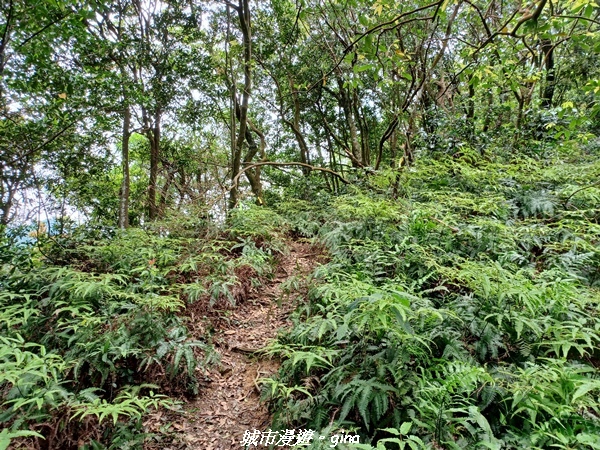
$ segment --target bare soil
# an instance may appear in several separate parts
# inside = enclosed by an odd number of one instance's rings
[[[260,401],[259,378],[269,377],[277,372],[280,362],[258,352],[275,338],[280,330],[290,326],[289,315],[306,296],[305,283],[302,283],[319,262],[324,262],[325,258],[321,251],[307,243],[294,241],[289,243],[290,252],[280,258],[273,279],[258,287],[247,289],[247,297],[235,308],[227,312],[227,317],[216,320],[213,342],[220,355],[221,364],[204,374],[204,383],[197,398],[186,403],[183,414],[175,416],[160,411],[149,418],[145,425],[149,431],[168,432],[173,438],[168,444],[163,441],[163,446],[156,447],[157,441],[146,448],[169,450],[197,449],[202,450],[217,450],[242,449],[241,441],[246,430],[266,431],[272,421],[267,406]],[[296,290],[291,290],[285,286],[295,285]],[[293,277],[300,283],[290,282]]]

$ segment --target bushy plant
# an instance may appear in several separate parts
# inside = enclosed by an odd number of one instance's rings
[[[37,245],[22,249],[0,267],[0,366],[2,395],[0,411],[0,420],[8,431],[7,438],[26,436],[22,432],[32,426],[48,439],[56,434],[51,430],[66,427],[69,431],[61,436],[68,440],[52,442],[50,446],[67,448],[81,436],[110,444],[111,432],[102,437],[105,430],[127,422],[137,423],[149,408],[172,407],[174,402],[155,391],[166,388],[168,380],[160,381],[161,372],[180,380],[183,392],[197,390],[195,367],[214,362],[214,353],[208,343],[192,339],[177,313],[184,304],[168,275],[177,262],[180,245],[142,232],[131,231],[108,241],[96,241],[94,247],[80,239],[70,253],[72,265],[56,264],[53,257],[57,243],[40,240]],[[79,418],[93,417],[99,426],[95,432],[91,432],[92,421],[85,419],[88,428],[78,428]],[[48,427],[45,431],[35,425],[46,422]],[[61,262],[68,255],[61,251]],[[148,384],[157,381],[163,387]],[[86,245],[87,252],[82,252],[81,245]],[[170,389],[178,385],[171,380]]]
[[[397,448],[595,448],[599,448],[600,424],[597,363],[600,334],[597,285],[598,277],[597,202],[594,185],[599,165],[583,156],[557,152],[546,160],[520,156],[509,160],[461,154],[454,158],[422,159],[396,176],[378,179],[375,192],[367,190],[334,199],[325,213],[303,215],[302,223],[322,223],[309,234],[327,246],[333,261],[315,271],[308,303],[297,309],[293,325],[269,350],[285,360],[277,376],[263,381],[265,397],[271,401],[276,426],[358,429],[362,437],[360,448]],[[400,199],[393,201],[382,194],[388,184]]]

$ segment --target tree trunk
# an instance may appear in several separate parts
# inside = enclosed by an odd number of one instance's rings
[[[354,115],[355,119],[358,123],[358,127],[360,132],[360,142],[361,160],[362,164],[369,167],[371,163],[370,158],[370,151],[368,139],[368,125],[364,116],[361,112],[359,106],[359,100],[357,90],[354,90],[352,97],[352,108]]]
[[[119,213],[118,224],[119,228],[124,229],[129,226],[129,208],[130,186],[129,157],[130,126],[131,114],[130,107],[126,105],[124,112],[122,134],[122,170],[123,178],[120,191]]]
[[[238,15],[243,38],[244,56],[244,88],[240,108],[239,129],[232,158],[232,170],[231,174],[232,186],[230,191],[229,204],[229,209],[234,209],[238,202],[238,188],[234,182],[241,169],[242,147],[246,137],[248,105],[252,87],[251,68],[252,49],[251,44],[251,32],[250,13],[248,0],[239,0],[239,4],[237,8]]]
[[[304,164],[309,164],[309,152],[307,144],[303,134],[300,129],[300,106],[297,93],[294,87],[293,77],[289,76],[290,91],[292,94],[294,108],[293,123],[284,118],[283,120],[292,130],[300,148],[300,161]],[[311,170],[303,166],[302,169],[304,176],[308,176]]]
[[[4,226],[8,225],[11,220],[11,209],[13,204],[14,196],[16,192],[17,188],[14,184],[10,183],[6,183],[7,185],[6,189],[3,189],[2,195],[0,198],[0,226]],[[5,191],[6,193],[6,200],[5,197]]]
[[[554,46],[549,38],[542,40],[542,45],[541,49],[546,72],[545,77],[545,83],[541,101],[541,105],[543,108],[548,109],[552,107],[555,87],[554,51]]]
[[[350,133],[351,148],[352,156],[352,162],[355,167],[360,166],[355,161],[361,163],[359,164],[364,165],[364,161],[362,161],[361,148],[358,138],[358,133],[355,119],[353,111],[351,96],[346,90],[341,79],[338,79],[338,83],[340,88],[340,99],[342,108],[344,112]]]
[[[155,113],[154,122],[154,127],[148,131],[148,138],[150,142],[150,172],[148,192],[149,218],[154,221],[158,216],[158,209],[156,201],[158,169],[160,154],[160,126],[161,114],[160,109],[157,109]]]
[[[399,118],[396,114],[388,126],[379,141],[378,152],[375,166],[375,170],[379,170],[380,165],[383,158],[383,151],[385,142],[391,138],[395,134],[395,130],[399,122]],[[395,155],[395,149],[396,148],[392,149],[392,143],[390,143],[391,160],[392,166],[394,165]]]
[[[491,123],[492,116],[493,100],[493,95],[491,89],[486,93],[487,99],[487,104],[482,131],[483,133],[487,133],[489,131]]]
[[[475,136],[475,88],[472,82],[473,77],[471,73],[468,78],[468,89],[467,110],[466,112],[467,126],[470,140]]]
[[[265,153],[266,143],[264,134],[249,120],[247,120],[248,127],[246,131],[246,141],[248,144],[248,151],[244,159],[244,166],[251,164],[253,159],[259,151],[263,161],[266,161],[266,157]],[[263,197],[262,184],[260,179],[261,173],[261,167],[259,166],[255,168],[247,170],[245,173],[251,187],[251,189],[256,198],[256,203],[261,206],[265,205]],[[259,137],[260,141],[260,148],[252,135],[252,132],[256,133]]]
[[[176,171],[171,168],[167,172],[165,183],[161,190],[158,210],[159,216],[163,217],[166,210],[168,198],[169,198],[169,191],[174,181]]]
[[[518,109],[515,127],[517,131],[520,131],[522,126],[524,106],[525,100],[523,96],[519,95],[517,98],[518,104]]]

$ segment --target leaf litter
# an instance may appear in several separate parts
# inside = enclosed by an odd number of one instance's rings
[[[211,450],[242,449],[241,440],[246,430],[266,431],[271,423],[271,417],[266,404],[260,401],[259,379],[276,374],[281,362],[263,355],[259,351],[276,338],[279,330],[291,326],[288,316],[306,297],[306,288],[300,283],[298,288],[289,293],[283,286],[293,278],[305,279],[319,263],[325,262],[326,258],[322,250],[302,241],[293,241],[288,243],[290,251],[279,258],[273,279],[258,287],[246,289],[247,298],[228,312],[228,318],[216,317],[211,320],[214,327],[213,342],[220,357],[220,364],[198,375],[202,381],[198,398],[185,401],[182,413],[160,411],[149,416],[144,425],[146,432],[155,433],[159,441],[147,442],[145,450],[190,450],[194,449]],[[204,332],[205,325],[197,327],[197,332]],[[194,320],[197,314],[190,310],[189,315]]]

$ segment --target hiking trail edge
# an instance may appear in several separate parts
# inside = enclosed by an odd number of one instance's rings
[[[206,374],[208,382],[201,386],[198,397],[184,405],[184,414],[175,422],[171,422],[172,431],[177,435],[176,441],[164,446],[163,450],[243,450],[241,443],[245,430],[265,431],[270,427],[271,417],[265,404],[260,402],[259,379],[276,374],[281,362],[253,352],[263,348],[276,337],[280,329],[292,326],[287,317],[305,297],[306,289],[293,290],[288,294],[283,287],[285,282],[295,277],[300,281],[306,278],[319,263],[326,261],[323,252],[306,242],[288,241],[289,252],[279,258],[273,279],[254,289],[247,299],[230,311],[230,315],[215,331],[213,338],[214,345],[220,356],[220,365],[209,370]]]

